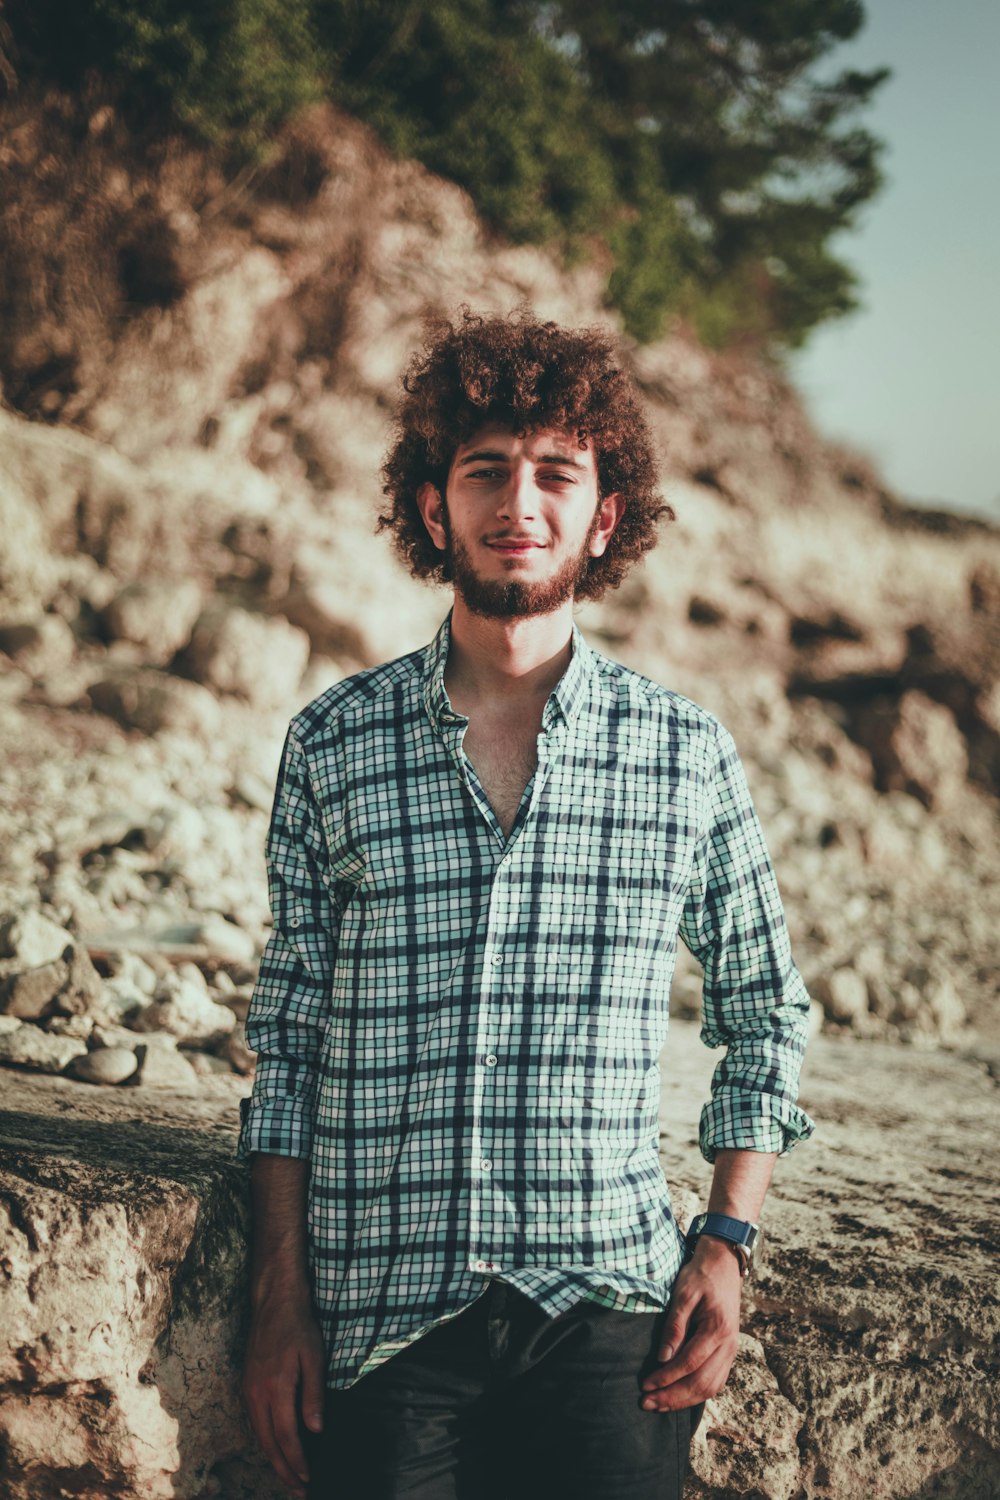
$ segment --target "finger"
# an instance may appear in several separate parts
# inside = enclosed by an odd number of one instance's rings
[[[733,1360],[721,1353],[684,1379],[657,1391],[644,1393],[641,1404],[644,1409],[657,1411],[680,1410],[703,1402],[719,1394],[725,1386]]]
[[[316,1433],[322,1431],[325,1390],[325,1360],[321,1352],[314,1355],[306,1356],[303,1361],[301,1401],[303,1420],[307,1428]]]
[[[309,1475],[308,1466],[300,1440],[294,1394],[289,1398],[283,1392],[280,1402],[273,1404],[271,1410],[275,1439],[279,1447],[283,1461],[295,1477],[293,1482],[300,1486],[308,1481]],[[294,1385],[285,1388],[294,1392]]]
[[[293,1490],[295,1494],[305,1500],[306,1491],[303,1479],[298,1476],[287,1463],[272,1422],[270,1408],[265,1408],[265,1414],[262,1419],[262,1431],[258,1434],[261,1445],[267,1458],[281,1482]]]
[[[650,1390],[675,1384],[703,1366],[721,1345],[722,1340],[717,1330],[703,1329],[698,1331],[669,1363],[658,1366],[645,1377],[642,1383],[644,1389]]]

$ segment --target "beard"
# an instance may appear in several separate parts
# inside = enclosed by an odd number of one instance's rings
[[[573,597],[578,586],[585,576],[590,562],[589,545],[599,523],[599,506],[595,511],[590,527],[578,553],[568,558],[552,578],[536,582],[483,579],[476,571],[470,554],[461,539],[455,537],[451,529],[446,506],[442,510],[442,519],[448,545],[446,555],[448,573],[456,591],[470,612],[487,618],[512,619],[552,613]]]

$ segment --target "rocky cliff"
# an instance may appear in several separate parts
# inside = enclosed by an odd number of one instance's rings
[[[269,167],[227,178],[218,162],[177,142],[137,144],[109,109],[51,97],[7,104],[0,161],[0,368],[7,405],[0,413],[0,1061],[17,1111],[6,1294],[30,1325],[3,1376],[12,1494],[212,1494],[207,1461],[175,1450],[170,1403],[218,1402],[217,1427],[235,1422],[232,1390],[207,1391],[232,1348],[242,1228],[240,1182],[213,1134],[253,1072],[240,1027],[268,919],[261,855],[276,761],[288,716],[332,680],[427,641],[449,601],[407,578],[373,529],[380,497],[376,477],[399,373],[427,314],[528,303],[568,323],[604,320],[594,275],[561,269],[543,253],[489,243],[461,192],[385,155],[355,123],[321,109],[287,130]],[[853,1495],[844,1475],[882,1495],[995,1495],[996,1434],[980,1382],[987,1345],[957,1331],[982,1320],[989,1296],[973,1248],[991,1232],[975,1131],[996,1127],[996,1090],[983,1066],[997,1040],[996,878],[1000,749],[1000,533],[983,523],[905,508],[859,457],[822,443],[779,373],[741,356],[711,356],[680,335],[628,353],[652,419],[677,520],[617,596],[580,610],[580,624],[597,646],[717,711],[740,744],[779,873],[798,961],[815,998],[831,1082],[821,1140],[790,1159],[789,1254],[772,1307],[762,1291],[751,1328],[768,1372],[736,1395],[785,1436],[748,1449],[727,1417],[708,1427],[700,1469],[722,1495]],[[900,1214],[913,1247],[933,1241],[936,1272],[919,1297],[883,1300],[869,1265]],[[113,1304],[110,1335],[82,1334],[72,1307],[82,1287]],[[934,1440],[893,1444],[883,1435],[921,1400]],[[933,1077],[937,1116],[922,1137],[905,1091]],[[698,975],[681,968],[671,1001],[680,1018],[697,1014]],[[819,1160],[858,1149],[869,1163],[826,1182]],[[66,1232],[25,1227],[24,1193]],[[968,1127],[943,1149],[951,1091]],[[153,1167],[121,1165],[123,1140],[151,1150]],[[20,1247],[52,1263],[44,1297]],[[102,1128],[66,1129],[86,1100]],[[975,1206],[976,1233],[957,1208],[962,1183]],[[86,1446],[114,1406],[104,1449]],[[941,1334],[939,1294],[959,1309]],[[699,1171],[690,1146],[674,1177]],[[169,1247],[159,1220],[178,1204]],[[889,1116],[907,1138],[901,1166]],[[798,1270],[813,1289],[796,1302]],[[874,1312],[853,1293],[871,1285]]]

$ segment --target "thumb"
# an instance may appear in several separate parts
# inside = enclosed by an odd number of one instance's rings
[[[324,1383],[324,1368],[322,1360],[315,1358],[308,1358],[303,1361],[302,1370],[302,1391],[301,1400],[303,1420],[307,1429],[319,1433],[322,1429],[325,1388]]]

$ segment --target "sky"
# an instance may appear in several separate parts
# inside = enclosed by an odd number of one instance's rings
[[[894,71],[863,116],[868,128],[887,143],[882,162],[887,184],[863,212],[858,227],[834,241],[838,253],[859,273],[862,310],[817,329],[805,350],[791,359],[791,374],[820,430],[873,458],[889,487],[907,501],[989,516],[1000,523],[1000,87],[1000,3],[996,0],[866,0],[867,23],[855,41],[830,53],[829,68],[887,65]]]

